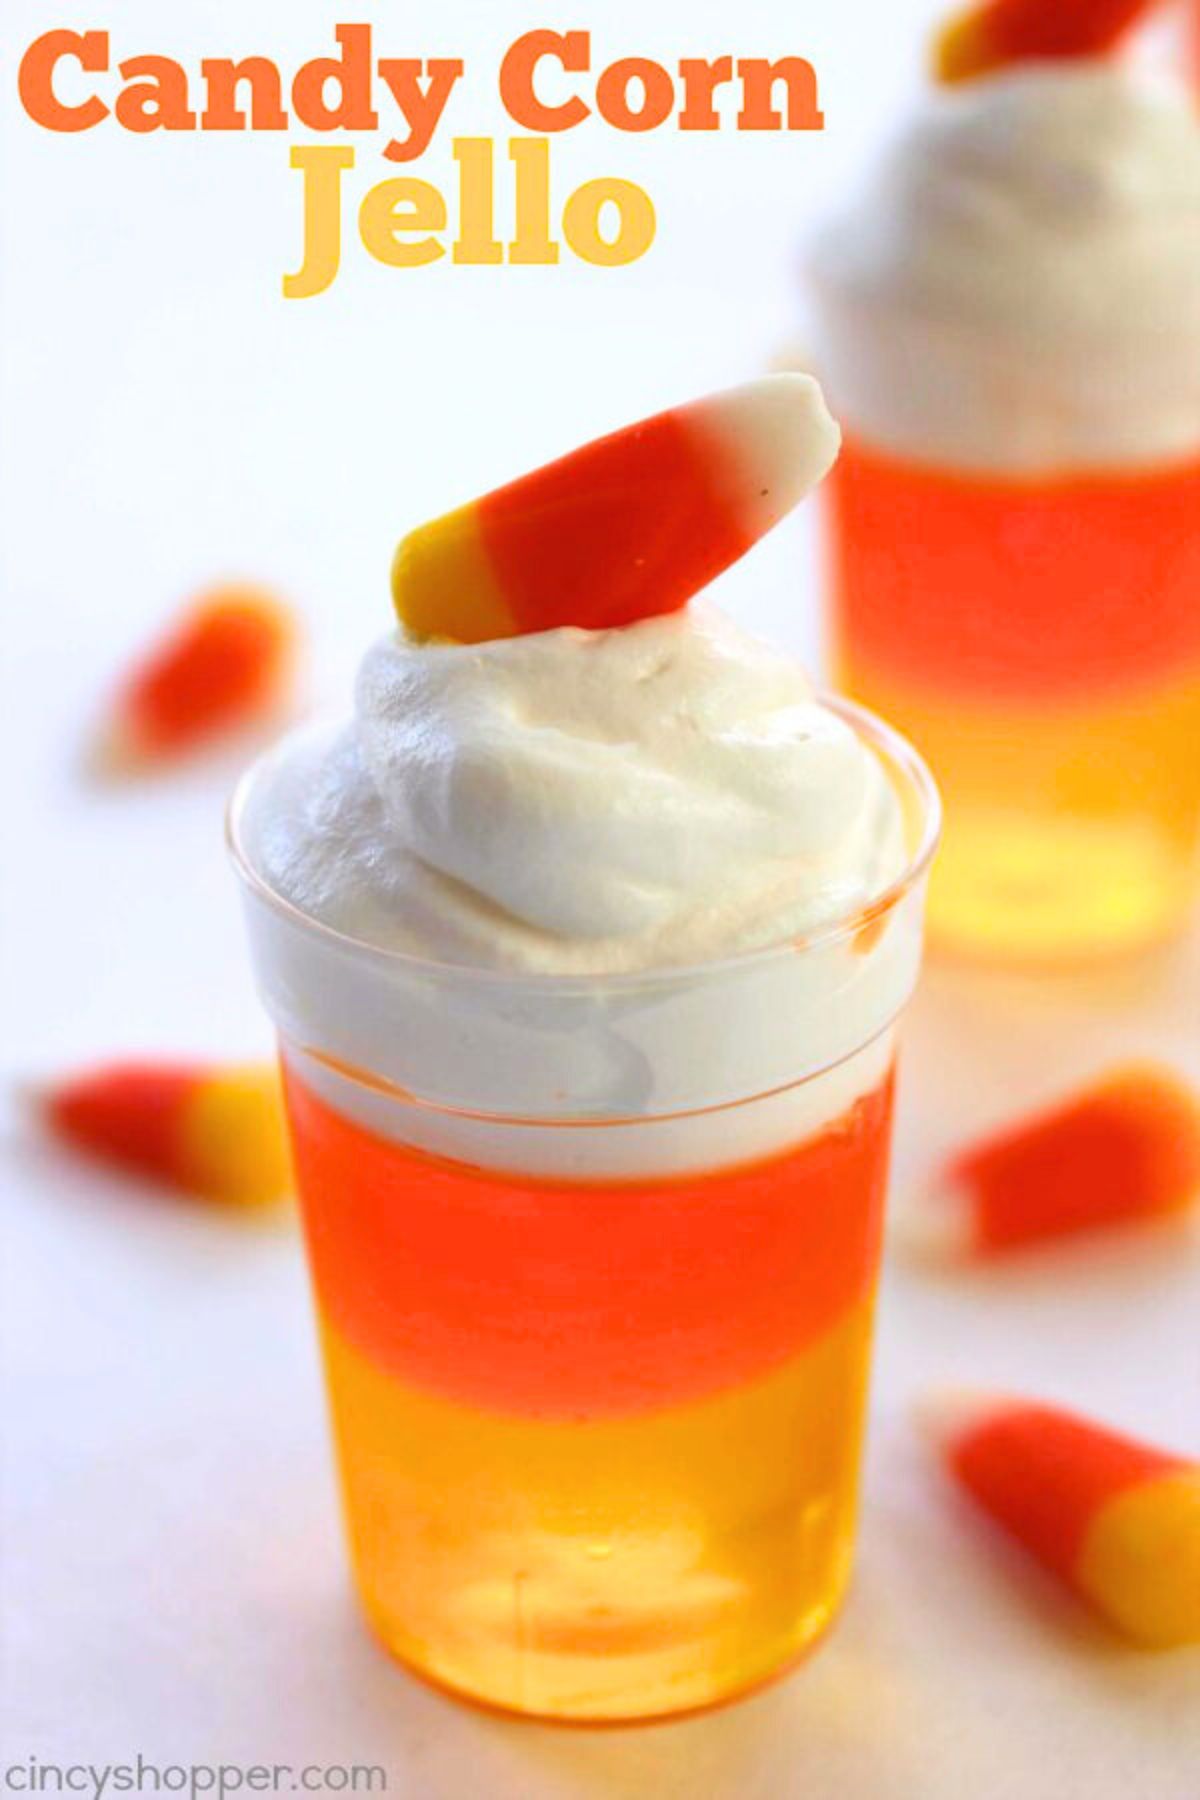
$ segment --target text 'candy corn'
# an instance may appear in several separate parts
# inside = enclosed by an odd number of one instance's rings
[[[840,440],[815,380],[803,374],[781,373],[666,411],[593,442],[410,533],[398,546],[392,566],[393,599],[401,622],[414,637],[476,642],[572,625],[594,629],[617,627],[680,608],[779,521],[830,468]]]
[[[944,84],[968,80],[997,69],[1032,60],[1079,58],[1100,55],[1114,47],[1154,0],[986,0],[950,21],[935,39],[933,58],[935,77]]]
[[[104,1163],[208,1200],[251,1205],[276,1200],[290,1190],[291,1180],[279,1078],[273,1064],[237,1066],[122,1062],[87,1071],[41,1092],[41,1110],[50,1129],[65,1142]]]
[[[294,666],[298,627],[290,610],[266,591],[251,586],[230,586],[211,590],[186,611],[167,636],[134,669],[119,691],[101,737],[98,762],[109,769],[131,769],[178,757],[209,740],[271,715],[283,701]]]
[[[1200,1194],[1200,1099],[1172,1072],[1149,1065],[1118,1070],[1053,1109],[1024,1120],[951,1158],[929,1193],[909,1209],[907,1235],[927,1252],[953,1257],[984,1257],[1078,1233],[1156,1220],[1183,1212]]]
[[[1056,1408],[1013,1399],[963,1395],[929,1404],[925,1417],[952,1476],[991,1518],[1010,1532],[1043,1566],[1059,1576],[1117,1629],[1147,1647],[1166,1648],[1200,1640],[1200,1464],[1157,1450]]]

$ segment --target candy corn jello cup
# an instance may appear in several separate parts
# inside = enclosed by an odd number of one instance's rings
[[[923,765],[887,728],[853,706],[820,700],[796,665],[699,602],[601,630],[564,625],[464,643],[398,631],[368,652],[348,727],[293,734],[246,779],[230,818],[259,981],[279,1034],[352,1556],[363,1605],[379,1638],[403,1663],[460,1694],[523,1713],[578,1720],[631,1720],[705,1706],[752,1686],[801,1653],[829,1623],[848,1575],[889,1135],[896,1025],[919,969],[924,874],[937,832],[937,801]],[[761,404],[816,407],[814,386],[748,393],[744,427],[762,431]]]
[[[1017,67],[942,91],[900,138],[858,204],[827,228],[810,257],[816,308],[813,354],[847,438],[829,489],[829,571],[838,680],[909,733],[933,767],[946,803],[946,839],[929,898],[934,941],[969,952],[1053,961],[1092,957],[1161,937],[1181,922],[1195,894],[1200,805],[1200,124],[1183,96],[1109,64],[1065,62]]]

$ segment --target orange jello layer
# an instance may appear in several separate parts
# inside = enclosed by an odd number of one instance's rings
[[[501,1174],[435,1158],[370,1133],[327,1106],[290,1071],[285,1071],[298,1181],[319,1301],[331,1324],[378,1367],[420,1387],[472,1404],[512,1413],[579,1420],[677,1405],[765,1373],[818,1337],[870,1293],[876,1268],[889,1135],[891,1079],[806,1142],[782,1155],[704,1175],[590,1184]]]
[[[846,655],[920,691],[1026,704],[1100,696],[1200,666],[1200,458],[1155,471],[1020,480],[961,473],[902,461],[850,439],[828,481],[835,515],[833,562],[839,640]]]

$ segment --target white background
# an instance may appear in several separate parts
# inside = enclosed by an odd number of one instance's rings
[[[797,326],[797,247],[916,86],[928,0],[607,1],[592,13],[491,0],[402,6],[121,1],[82,12],[8,0],[4,10],[2,537],[5,1080],[128,1049],[243,1055],[266,1049],[219,835],[235,755],[130,791],[97,791],[79,773],[88,727],[122,659],[199,580],[237,572],[277,582],[311,623],[310,697],[340,704],[362,646],[388,622],[387,560],[402,528],[599,430],[760,368]],[[291,1220],[227,1220],[110,1182],[43,1144],[16,1113],[6,1123],[6,1757],[382,1763],[405,1797],[923,1800],[1073,1794],[1183,1800],[1200,1792],[1200,1662],[1194,1653],[1149,1658],[1110,1640],[955,1504],[925,1461],[907,1417],[913,1394],[944,1380],[993,1383],[1062,1398],[1161,1441],[1200,1450],[1200,1252],[1174,1237],[1028,1259],[998,1272],[936,1277],[894,1259],[885,1284],[859,1576],[842,1624],[807,1668],[748,1703],[684,1724],[597,1735],[517,1725],[461,1710],[388,1665],[359,1628],[346,1589],[300,1254]],[[278,278],[299,260],[299,189],[282,137],[48,135],[19,114],[10,77],[19,51],[47,25],[110,26],[115,53],[271,54],[287,69],[330,48],[337,18],[373,18],[380,54],[466,54],[470,76],[420,173],[449,186],[451,131],[505,135],[493,74],[506,43],[533,24],[592,25],[597,56],[806,53],[818,67],[829,128],[822,136],[621,134],[588,126],[553,147],[558,191],[601,172],[641,180],[659,206],[659,242],[631,269],[384,269],[351,240],[337,285],[315,301],[283,302]],[[942,1146],[1120,1055],[1160,1050],[1199,1072],[1200,942],[1103,975],[1033,979],[932,967],[910,1021],[899,1130],[897,1192],[918,1181]],[[722,584],[738,615],[815,656],[817,636],[809,521],[783,529]],[[393,172],[366,141],[348,191]]]

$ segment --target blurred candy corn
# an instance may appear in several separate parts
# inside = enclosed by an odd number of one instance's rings
[[[1145,1222],[1180,1213],[1200,1194],[1200,1099],[1171,1071],[1148,1065],[1118,1070],[1050,1110],[1025,1120],[953,1157],[923,1200],[911,1204],[903,1234],[923,1250],[941,1256],[984,1257],[1069,1235],[1125,1224]]]
[[[1000,68],[1032,60],[1075,58],[1100,55],[1114,47],[1140,16],[1149,10],[1154,0],[985,0],[949,21],[934,41],[933,56],[934,73],[939,82],[952,83],[970,79]]]
[[[929,1404],[924,1415],[950,1473],[986,1512],[1120,1631],[1145,1646],[1162,1648],[1200,1641],[1200,1464],[1150,1447],[1048,1405],[992,1396],[955,1395]]]
[[[676,610],[746,551],[824,475],[837,453],[838,434],[812,377],[789,372],[770,376],[663,413],[599,439],[408,534],[394,553],[392,587],[397,614],[413,636],[473,642],[572,625],[601,630]]]
[[[265,590],[249,586],[224,586],[207,592],[185,611],[168,634],[132,671],[118,692],[102,732],[96,760],[101,768],[116,770],[143,768],[183,755],[214,738],[267,716],[281,704],[294,668],[297,628],[292,612]]]
[[[123,1062],[97,1067],[41,1091],[40,1110],[51,1131],[65,1142],[100,1161],[208,1200],[251,1205],[276,1200],[290,1190],[291,1180],[279,1079],[273,1065],[222,1066],[218,1065]]]

